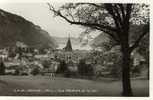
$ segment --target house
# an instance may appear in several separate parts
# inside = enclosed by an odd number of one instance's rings
[[[133,65],[136,66],[140,65],[141,63],[147,61],[145,59],[140,53],[136,52],[136,49],[133,53],[132,51],[131,57],[133,60]]]
[[[55,74],[59,66],[59,62],[53,61],[52,60],[49,66],[49,68],[44,68],[41,70],[41,74],[44,75],[51,76],[49,75],[54,76],[55,76]]]
[[[14,75],[16,70],[19,66],[21,64],[14,62],[4,62],[5,68],[5,73],[8,74]]]

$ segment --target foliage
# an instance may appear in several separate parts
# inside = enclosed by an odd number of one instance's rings
[[[14,57],[16,56],[15,50],[14,52],[11,48],[11,50],[9,50],[9,52],[8,56],[13,58]]]
[[[50,61],[48,60],[44,60],[42,63],[43,67],[45,68],[49,68],[50,66]]]
[[[5,66],[3,61],[1,61],[0,64],[0,75],[5,75]]]
[[[141,55],[145,56],[147,56],[150,57],[148,56],[149,50],[149,34],[146,34],[141,40],[138,47],[137,46],[137,50]],[[135,40],[139,38],[139,34],[137,33],[141,33],[139,32],[144,30],[140,30],[145,26],[143,25],[132,25],[130,29],[130,34],[131,32],[130,36],[131,40],[130,43],[132,44],[137,41]]]
[[[106,66],[110,72],[110,75],[113,77],[117,78],[121,78],[121,74],[122,74],[121,70],[122,62],[122,55],[119,53],[115,52],[111,53],[113,52],[110,52],[104,55],[104,59],[105,63],[104,66]]]
[[[114,40],[120,44],[120,38],[124,38],[123,37],[122,35],[127,34],[126,32],[122,33],[125,27],[127,30],[128,31],[130,27],[130,25],[134,24],[136,25],[145,24],[149,23],[149,6],[145,4],[108,4],[96,3],[98,4],[92,3],[66,3],[57,10],[51,5],[49,3],[50,10],[53,11],[55,16],[59,16],[66,20],[68,22],[72,24],[81,25],[84,29],[85,27],[85,32],[83,33],[87,34],[91,33],[93,31],[98,30],[100,33],[109,35],[110,38]],[[142,33],[141,35],[142,32],[140,32],[138,33],[141,38]],[[145,33],[143,36],[147,33],[145,31]],[[131,49],[133,49],[132,46]]]
[[[148,64],[149,67],[149,34],[147,34],[142,40],[140,43],[140,46],[138,48],[138,52],[146,59],[146,63]]]
[[[78,73],[83,76],[92,76],[93,74],[93,68],[90,64],[86,64],[85,59],[81,59],[79,62],[78,67]]]
[[[19,69],[16,69],[14,75],[19,75],[20,73]]]
[[[63,74],[68,70],[67,65],[65,61],[66,60],[60,60],[60,64],[57,70],[57,73],[63,73]]]
[[[37,68],[34,68],[31,72],[32,76],[33,74],[34,76],[39,74],[40,72],[39,68],[35,67]]]

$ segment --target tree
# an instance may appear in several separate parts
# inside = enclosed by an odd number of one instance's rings
[[[138,49],[138,51],[142,56],[143,54],[144,59],[145,57],[147,67],[148,69],[148,74],[147,78],[149,79],[149,34],[147,34],[140,43],[141,44]]]
[[[122,95],[125,96],[131,96],[133,95],[131,87],[130,76],[130,63],[131,53],[134,49],[138,47],[141,40],[148,32],[149,34],[149,15],[143,16],[147,13],[141,14],[143,10],[143,9],[148,8],[148,5],[142,4],[115,4],[87,3],[68,3],[63,5],[58,9],[54,8],[51,4],[48,3],[50,11],[53,12],[55,16],[59,16],[68,22],[68,23],[76,25],[80,25],[86,29],[86,32],[90,32],[96,30],[97,30],[104,33],[109,35],[111,39],[112,39],[116,42],[121,46],[122,58],[122,84],[123,90]],[[139,37],[135,39],[134,43],[130,43],[130,29],[132,24],[144,24],[143,28],[139,30]],[[148,10],[144,11],[148,13]]]
[[[93,75],[94,71],[93,66],[92,68],[91,64],[86,64],[86,59],[80,59],[79,63],[77,67],[78,67],[78,73],[83,76],[89,76],[89,77]]]
[[[39,68],[35,67],[37,68],[34,68],[31,72],[32,76],[33,74],[34,76],[39,74],[40,72]]]
[[[87,73],[85,73],[86,71],[86,66],[85,59],[80,59],[78,66],[78,73],[83,76]]]
[[[65,74],[68,69],[67,65],[65,61],[66,60],[60,60],[60,64],[57,70],[57,73],[61,73]]]
[[[119,78],[121,78],[121,66],[122,64],[121,57],[122,59],[121,54],[120,52],[110,52],[108,51],[103,57],[105,62],[104,66],[107,66],[108,71],[109,71],[111,76],[117,78],[121,79]]]
[[[1,61],[0,64],[0,75],[5,75],[5,66],[3,61]]]
[[[19,75],[20,73],[19,69],[15,69],[15,71],[14,75]]]
[[[145,66],[145,67],[148,71],[148,76],[147,76],[149,80],[149,34],[146,34],[141,40],[139,44],[140,44],[139,47],[138,46],[135,50],[135,52],[140,54],[140,55],[144,57],[145,61],[146,62],[143,62]],[[138,33],[140,30],[144,25],[141,25],[137,26],[132,26],[131,31],[136,34],[132,34],[131,37],[131,41],[132,43],[135,39],[136,38],[140,37],[139,36],[139,35],[135,33]],[[140,67],[139,65],[136,69],[140,71],[141,73],[142,69],[141,71],[142,66]]]
[[[51,61],[45,60],[42,62],[43,67],[47,69],[49,68],[51,63],[49,62]]]

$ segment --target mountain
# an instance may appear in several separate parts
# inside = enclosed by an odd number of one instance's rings
[[[58,44],[65,44],[66,45],[68,38],[69,37],[53,37]],[[71,41],[72,44],[76,45],[80,43],[80,40],[79,39],[74,37],[70,37]]]
[[[47,48],[49,47],[53,48],[57,47],[57,45],[55,41],[45,30],[41,29],[41,27],[37,25],[36,25],[20,16],[5,11],[1,9],[0,10],[0,48],[8,47],[12,47],[15,46],[18,41],[23,43],[30,47],[39,48]]]
[[[91,41],[89,43],[90,46],[95,49],[98,48],[105,50],[105,47],[108,43],[109,45],[110,40],[108,36],[105,34],[102,33],[97,36]]]

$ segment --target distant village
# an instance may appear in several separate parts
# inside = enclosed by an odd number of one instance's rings
[[[41,49],[41,50],[29,47],[25,44],[21,42],[18,41],[16,44],[16,47],[12,48],[5,48],[0,50],[0,59],[2,63],[3,61],[5,68],[5,74],[12,75],[30,75],[35,74],[35,72],[33,74],[32,71],[37,70],[39,70],[39,73],[44,74],[54,73],[56,72],[59,65],[60,65],[60,61],[65,61],[63,62],[67,63],[71,61],[72,61],[74,65],[79,62],[79,59],[83,58],[83,55],[88,52],[81,52],[84,54],[81,54],[79,50],[73,51],[72,52],[72,48],[70,38],[69,38],[65,47],[66,48],[60,49]],[[74,68],[69,68],[73,70],[75,69],[77,70],[76,66],[72,67]],[[37,71],[36,73],[37,74]]]
[[[113,73],[113,76],[117,75],[121,72],[121,68],[119,68],[119,65],[120,61],[116,61],[116,57],[120,57],[122,56],[117,56],[111,51],[103,53],[100,52],[102,51],[94,50],[89,51],[85,50],[73,50],[70,37],[69,37],[65,46],[63,49],[45,49],[41,50],[29,47],[25,44],[19,41],[16,43],[16,47],[12,48],[5,48],[0,50],[0,57],[1,65],[5,66],[5,75],[46,75],[54,77],[57,75],[60,75],[68,77],[79,76],[111,76]],[[141,55],[135,54],[133,61],[133,66],[136,66],[132,69],[135,71],[137,67],[137,65],[139,65],[144,62],[145,62],[145,60]]]

